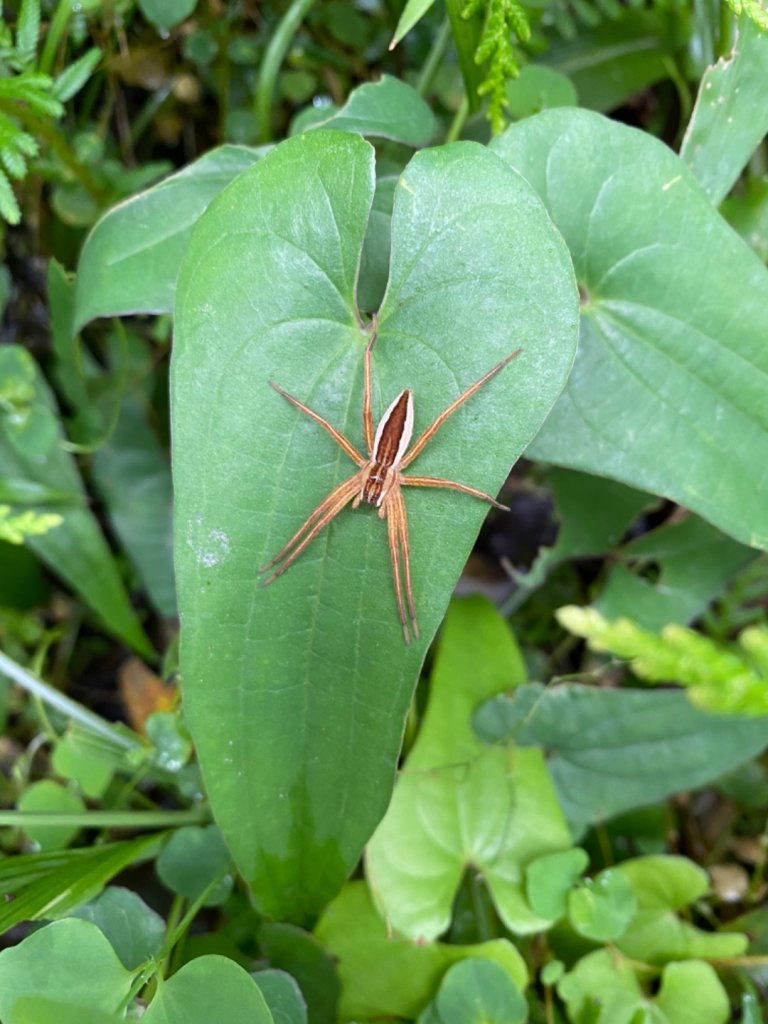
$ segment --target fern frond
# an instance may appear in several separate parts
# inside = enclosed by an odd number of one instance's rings
[[[0,78],[0,99],[3,99],[25,104],[37,113],[50,117],[58,118],[63,112],[63,107],[59,100],[52,95],[53,81],[49,76],[32,72],[24,72],[11,77]]]
[[[20,220],[20,209],[11,185],[9,180],[5,173],[0,168],[0,216],[12,225],[18,224]]]
[[[640,678],[652,683],[674,682],[687,687],[693,703],[708,710],[755,715],[768,715],[768,629],[762,626],[749,627],[740,634],[737,645],[722,645],[699,633],[677,624],[669,624],[658,634],[645,630],[626,618],[610,622],[594,609],[568,606],[557,611],[557,618],[569,632],[587,639],[590,649],[611,653],[630,662],[633,672]]]
[[[10,176],[19,180],[23,178],[27,171],[27,166],[25,158],[17,149],[12,146],[6,146],[0,150],[0,161]]]
[[[518,76],[520,71],[511,40],[512,34],[523,42],[528,42],[531,32],[528,16],[518,0],[484,0],[487,11],[485,24],[475,55],[475,63],[480,64],[488,63],[487,73],[478,90],[479,95],[488,97],[488,117],[494,134],[501,132],[506,124],[505,112],[507,108],[506,86],[508,81]],[[482,7],[482,0],[469,0],[462,11],[462,17],[469,18]]]
[[[39,513],[32,510],[25,511],[15,516],[11,516],[11,508],[7,505],[0,505],[0,540],[17,545],[23,544],[26,537],[46,533],[60,525],[63,521],[63,516],[53,513]]]
[[[69,100],[83,87],[101,59],[101,51],[95,47],[89,50],[71,65],[63,70],[54,82],[52,91],[54,96],[63,103]]]
[[[23,69],[31,66],[35,61],[40,30],[40,0],[22,0],[17,26],[15,54],[19,68]]]

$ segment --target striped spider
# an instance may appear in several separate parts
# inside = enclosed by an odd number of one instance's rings
[[[406,476],[403,472],[419,454],[451,414],[520,353],[521,349],[515,350],[467,389],[439,415],[408,450],[413,431],[414,405],[412,391],[406,388],[396,397],[384,414],[374,432],[371,401],[371,353],[376,340],[375,325],[364,359],[363,433],[368,456],[363,456],[344,436],[321,416],[273,382],[268,382],[277,392],[323,428],[360,469],[332,491],[277,554],[259,570],[259,574],[274,570],[263,582],[267,586],[286,571],[326,525],[351,501],[354,509],[364,502],[379,509],[379,518],[386,519],[396,602],[406,644],[410,643],[411,631],[417,639],[419,634],[411,582],[409,541],[406,509],[401,486],[448,488],[468,494],[508,512],[506,507],[484,492],[470,486],[441,478],[425,476]]]

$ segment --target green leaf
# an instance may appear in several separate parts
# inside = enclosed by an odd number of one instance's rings
[[[336,1024],[338,1017],[338,1005],[340,990],[339,978],[334,960],[324,949],[316,937],[296,926],[278,923],[265,923],[258,929],[258,947],[272,966],[286,972],[297,981],[307,1005],[310,1024]]]
[[[544,109],[563,106],[576,106],[578,102],[577,92],[570,79],[562,73],[544,65],[532,64],[523,67],[519,76],[507,83],[506,88],[508,108],[512,118],[521,119],[539,112]]]
[[[129,970],[133,970],[159,953],[165,934],[165,921],[133,891],[119,886],[110,886],[92,901],[75,909],[70,916],[93,922],[107,938],[124,966]]]
[[[389,139],[413,147],[427,146],[435,130],[435,118],[430,108],[415,89],[407,83],[385,74],[376,83],[366,83],[352,90],[346,102],[327,119],[312,124],[312,129],[322,127],[351,132],[356,132],[362,135]]]
[[[637,908],[637,902],[631,885],[625,875],[613,869],[607,869],[591,879],[587,879],[579,886],[570,892],[568,898],[568,917],[575,931],[586,938],[600,942],[615,940],[623,935]]]
[[[148,423],[146,412],[134,395],[127,395],[123,402],[118,420],[108,441],[94,452],[92,467],[95,485],[105,502],[111,522],[124,550],[134,565],[153,605],[162,616],[173,617],[176,613],[175,589],[172,556],[172,484],[168,456]]]
[[[277,1024],[307,1024],[307,1007],[300,988],[296,980],[289,974],[282,970],[267,969],[251,975],[258,986],[271,1013]]]
[[[75,461],[62,447],[63,436],[57,421],[54,400],[46,382],[27,352],[19,347],[9,345],[3,350],[28,366],[32,376],[32,408],[43,410],[54,424],[53,444],[40,451],[29,452],[8,441],[0,428],[0,476],[29,480],[33,483],[82,497],[82,506],[57,505],[49,510],[62,516],[63,522],[55,529],[45,534],[28,538],[27,545],[90,606],[108,630],[143,654],[149,654],[152,648],[134,613],[97,519],[86,505],[85,491]]]
[[[659,992],[654,1003],[671,1024],[723,1024],[731,1019],[728,995],[712,966],[707,963],[692,960],[669,964],[664,968]]]
[[[645,1021],[655,1024],[723,1024],[730,1018],[727,995],[713,968],[699,960],[667,964],[661,973],[661,982],[658,994],[654,999],[644,994],[631,964],[625,961],[613,950],[598,950],[582,958],[558,983],[557,991],[567,1005],[569,1020],[594,1024],[638,1024]]]
[[[500,965],[513,983],[522,991],[528,981],[525,962],[510,941],[500,939],[467,946],[432,943],[420,945],[392,933],[387,924],[374,909],[368,888],[362,881],[347,885],[326,910],[317,926],[316,934],[336,960],[342,981],[339,1020],[376,1019],[387,1016],[413,1018],[434,995],[441,977],[450,966],[469,957],[479,957],[491,960]]]
[[[80,1004],[64,1004],[57,999],[37,996],[23,996],[15,1002],[13,1010],[13,1024],[121,1024],[126,1019],[121,1012],[114,1014]]]
[[[768,741],[768,720],[717,716],[693,708],[683,692],[603,689],[571,684],[546,689],[537,684],[518,689],[512,698],[498,698],[480,708],[474,719],[479,734],[492,742],[511,736],[519,744],[537,744],[549,749],[548,767],[565,815],[576,833],[625,811],[664,799],[672,793],[702,786],[758,755]]]
[[[659,569],[657,578],[652,582],[633,572],[624,564],[616,565],[610,570],[603,589],[594,606],[602,615],[611,620],[626,616],[647,629],[659,630],[671,622],[686,624],[698,617],[738,571],[757,557],[755,552],[724,535],[696,516],[690,516],[681,522],[666,524],[641,536],[622,547],[619,554],[623,563],[629,561],[640,570],[650,563]]]
[[[240,173],[260,158],[262,151],[227,145],[213,150],[170,177],[108,211],[94,227],[84,243],[78,266],[73,330],[77,333],[90,319],[141,312],[154,313],[172,312],[179,266],[187,247],[193,226],[214,197]]]
[[[630,959],[651,964],[663,964],[670,960],[682,960],[690,958],[726,959],[743,955],[748,947],[748,936],[738,933],[714,933],[701,930],[679,917],[677,911],[683,910],[709,890],[709,881],[706,872],[684,857],[659,855],[635,858],[624,862],[613,870],[625,875],[635,892],[638,909],[628,928],[616,941],[617,947]]]
[[[226,1020],[227,1024],[273,1024],[273,1018],[256,983],[244,969],[228,958],[217,955],[206,955],[189,962],[168,980],[161,983],[151,1003],[142,1017],[143,1024],[209,1024],[213,1021]]]
[[[557,992],[566,1005],[569,1020],[593,1024],[634,1024],[634,1014],[645,1002],[639,982],[631,966],[611,950],[598,950],[581,958],[557,983]]]
[[[256,569],[279,549],[330,490],[354,468],[328,436],[267,387],[273,378],[361,444],[362,358],[368,338],[355,309],[355,281],[373,188],[373,150],[360,137],[339,132],[312,131],[287,140],[237,180],[200,220],[180,278],[172,371],[177,586],[183,626],[181,657],[186,711],[218,822],[261,908],[282,919],[300,920],[326,903],[350,870],[388,803],[404,719],[418,670],[487,509],[462,494],[408,493],[414,595],[422,626],[422,641],[405,649],[397,619],[386,539],[378,516],[346,510],[289,572],[267,590],[256,584]],[[520,340],[525,353],[454,417],[416,464],[420,472],[447,473],[494,492],[552,404],[570,367],[576,305],[567,257],[529,186],[476,144],[458,144],[417,154],[398,184],[392,227],[392,267],[373,356],[373,405],[377,416],[405,386],[414,389],[418,431]]]
[[[768,88],[766,84],[765,69],[768,62],[768,34],[745,15],[741,15],[731,53],[709,68],[701,79],[697,100],[681,146],[680,156],[716,207],[726,196],[768,130]]]
[[[196,900],[219,877],[219,883],[207,897],[204,906],[212,906],[221,903],[231,891],[232,877],[227,872],[232,861],[217,825],[204,826],[185,826],[176,831],[160,853],[156,866],[158,876],[170,890],[190,900]]]
[[[25,824],[24,829],[29,838],[44,851],[60,850],[67,846],[80,830],[80,826],[60,826],[46,824],[44,818],[46,813],[71,813],[76,814],[83,811],[85,806],[78,794],[54,781],[45,779],[32,783],[21,796],[17,804],[18,810],[26,814],[39,816],[41,822]]]
[[[731,225],[754,251],[763,263],[768,263],[768,178],[750,177],[744,183],[743,189],[738,193],[734,193],[725,199],[720,208],[720,212]]]
[[[566,898],[569,891],[588,865],[589,859],[585,851],[577,848],[543,855],[530,862],[525,871],[527,899],[533,910],[543,918],[554,921],[563,917],[566,912]]]
[[[58,75],[54,82],[53,89],[54,95],[63,103],[68,101],[81,90],[91,76],[101,58],[101,51],[94,46]]]
[[[76,906],[96,896],[111,878],[141,857],[152,855],[160,845],[162,837],[142,836],[125,842],[59,852],[18,856],[0,861],[0,894],[10,897],[0,903],[0,934],[22,921],[62,916]]]
[[[17,945],[0,952],[0,1018],[4,1024],[18,1024],[15,1007],[20,1000],[31,997],[45,998],[65,1010],[80,1006],[87,1010],[109,1014],[115,1013],[128,996],[133,975],[123,967],[105,936],[92,922],[69,919],[52,923],[29,935]]]
[[[168,31],[187,18],[194,12],[198,0],[139,0],[139,7],[146,18],[161,31]]]
[[[518,934],[540,930],[549,923],[531,908],[524,896],[522,881],[525,865],[535,857],[570,846],[570,836],[561,815],[540,750],[484,747],[474,736],[470,724],[473,709],[486,698],[524,681],[525,669],[510,629],[490,604],[479,598],[454,602],[448,614],[431,679],[430,700],[424,721],[398,782],[388,811],[368,846],[367,875],[386,916],[396,930],[420,941],[434,939],[448,928],[456,892],[467,868],[481,872],[505,927]]]
[[[179,772],[189,759],[192,753],[192,744],[182,717],[179,713],[156,711],[147,718],[145,726],[147,736],[155,747],[153,761],[161,768],[171,772]]]
[[[654,500],[649,495],[632,489],[614,481],[568,470],[554,468],[548,476],[547,482],[552,492],[559,527],[556,540],[552,548],[541,548],[529,572],[518,578],[528,589],[543,583],[549,569],[565,559],[591,557],[601,554],[615,547],[646,506]]]
[[[522,994],[499,964],[482,958],[468,958],[450,967],[445,973],[434,1003],[435,1012],[439,1024],[523,1024],[527,1019],[527,1004]]]
[[[370,312],[378,308],[385,294],[389,270],[391,225],[393,205],[398,180],[396,176],[379,176],[377,180],[362,251],[357,289],[357,297],[359,309]]]
[[[105,743],[91,732],[73,723],[57,743],[52,758],[52,765],[56,773],[62,777],[76,781],[80,789],[85,796],[96,799],[102,796],[113,775],[115,768],[122,758],[114,746]]]
[[[544,63],[569,78],[576,90],[580,105],[601,112],[612,112],[632,96],[669,77],[669,59],[679,45],[676,33],[670,30],[670,10],[657,7],[649,10],[624,9],[620,20],[605,20],[595,28],[584,26],[570,39],[553,38],[549,49],[542,59]]]
[[[654,137],[581,110],[551,110],[515,125],[492,145],[533,184],[545,200],[573,255],[584,298],[580,355],[565,391],[530,450],[532,457],[605,475],[682,503],[737,539],[754,546],[768,546],[768,527],[764,512],[768,499],[768,478],[753,471],[768,446],[768,413],[761,376],[768,371],[768,272],[716,214],[679,159]]]
[[[394,35],[389,45],[389,49],[393,49],[401,40],[426,14],[434,4],[434,0],[406,0],[405,4],[399,18]]]

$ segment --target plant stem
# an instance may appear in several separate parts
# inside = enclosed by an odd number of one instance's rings
[[[9,827],[24,828],[28,826],[37,826],[123,829],[164,828],[206,824],[211,820],[210,811],[204,807],[185,810],[146,811],[87,811],[67,813],[63,812],[42,812],[0,811],[0,827]]]
[[[431,88],[436,74],[444,57],[451,38],[451,26],[448,18],[446,16],[434,40],[417,82],[416,87],[418,94],[424,97],[428,94]]]
[[[27,691],[94,733],[107,739],[111,744],[126,750],[143,749],[144,745],[139,738],[120,732],[103,718],[63,694],[52,686],[37,677],[0,651],[0,673],[7,676]]]
[[[59,44],[66,31],[72,15],[72,0],[60,0],[49,24],[37,70],[45,74],[50,74]]]
[[[293,1],[273,33],[261,65],[256,95],[256,114],[258,118],[261,139],[265,142],[272,141],[271,108],[275,85],[279,69],[298,29],[315,0],[293,0]]]
[[[465,91],[460,105],[456,113],[449,129],[446,135],[445,142],[449,143],[457,140],[461,132],[469,112],[469,100]]]

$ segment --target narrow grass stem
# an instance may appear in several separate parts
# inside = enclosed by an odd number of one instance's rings
[[[280,68],[298,28],[313,4],[315,0],[294,0],[273,32],[261,65],[256,94],[256,113],[259,120],[259,128],[262,141],[268,142],[273,138],[271,110],[276,81]]]

